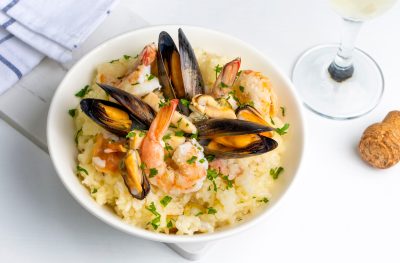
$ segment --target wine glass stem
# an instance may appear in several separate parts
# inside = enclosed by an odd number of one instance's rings
[[[352,56],[354,49],[356,40],[359,32],[363,23],[360,21],[356,21],[344,18],[344,29],[342,35],[341,43],[337,53],[333,61],[328,68],[331,78],[338,82],[341,82],[349,78],[353,75],[354,71],[353,61]]]

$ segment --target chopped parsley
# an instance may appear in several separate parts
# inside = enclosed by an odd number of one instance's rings
[[[125,60],[128,60],[132,57],[128,55],[127,55],[123,55],[123,56]]]
[[[239,70],[237,74],[235,75],[238,77],[241,75],[242,71],[243,70]]]
[[[75,136],[75,143],[78,144],[78,138],[82,133],[82,128],[79,130],[78,130]]]
[[[175,125],[171,124],[168,126],[171,128],[177,128]]]
[[[284,168],[283,167],[280,167],[276,168],[270,169],[270,173],[271,177],[275,180],[278,179],[279,175],[284,171]]]
[[[160,100],[159,104],[159,108],[161,108],[165,106],[169,106],[170,102],[169,100]]]
[[[170,144],[166,143],[165,142],[165,146],[164,149],[168,151],[168,152],[173,150],[172,146]]]
[[[215,192],[217,191],[217,187],[215,181],[215,180],[218,176],[218,174],[219,174],[217,170],[213,169],[207,169],[207,179],[211,181],[213,185],[213,188]],[[209,189],[210,191],[210,188]]]
[[[244,87],[240,85],[239,88],[240,91],[243,92],[244,92],[245,87],[244,89]]]
[[[142,131],[139,132],[139,137],[144,137],[146,134],[146,132]]]
[[[140,165],[140,167],[142,170],[146,169],[146,165],[143,161]]]
[[[274,125],[275,125],[275,123],[273,119],[272,118],[271,116],[270,118],[271,124]]]
[[[190,138],[193,139],[197,139],[198,137],[198,132],[197,132],[193,134],[191,134]]]
[[[285,117],[286,110],[285,107],[281,106],[283,107],[280,107],[282,116]]]
[[[216,80],[217,78],[219,73],[221,73],[221,72],[223,68],[224,67],[222,67],[218,64],[217,64],[214,69],[214,70],[216,74]]]
[[[204,163],[205,161],[205,159],[203,158],[199,160],[200,163]]]
[[[155,217],[151,222],[150,220],[150,224],[153,226],[154,230],[157,230],[160,224],[161,215],[158,213],[156,208],[154,202],[151,202],[150,206],[146,206],[145,208],[152,213]]]
[[[94,188],[91,193],[93,193],[91,194],[97,193],[98,189],[96,188]]]
[[[111,63],[111,64],[115,62],[119,61],[119,59],[114,59],[116,60],[112,60],[108,62]]]
[[[68,112],[71,117],[75,117],[76,113],[76,109],[70,109]]]
[[[171,197],[167,195],[168,196],[164,196],[160,201],[160,202],[163,206],[164,207],[165,207],[169,204],[172,199],[172,197]]]
[[[130,131],[126,136],[126,138],[132,138],[136,136],[136,133],[134,131]]]
[[[175,134],[175,136],[182,137],[184,136],[184,132],[182,131],[176,131]]]
[[[86,86],[76,93],[75,96],[78,97],[82,98],[90,91],[90,87],[91,86],[87,85]]]
[[[269,201],[270,200],[266,197],[263,198],[259,200],[256,201],[261,202],[268,203]]]
[[[215,155],[207,155],[205,156],[208,162],[212,162],[215,158]]]
[[[279,135],[283,135],[286,134],[289,127],[289,125],[290,124],[286,123],[280,128],[276,128],[275,130]]]
[[[212,207],[208,207],[210,208],[207,208],[207,214],[216,214],[217,212],[218,211],[214,208]]]
[[[227,184],[226,189],[232,188],[233,186],[233,182],[235,181],[228,179],[230,178],[226,175],[222,176],[222,177],[226,183]]]
[[[146,77],[149,82],[151,80],[154,79],[155,76],[151,74],[146,74]]]
[[[180,99],[181,104],[187,107],[189,107],[190,103],[191,102],[185,99]]]
[[[149,178],[151,178],[157,175],[158,174],[158,170],[155,168],[150,168],[149,171]]]
[[[187,164],[192,164],[197,160],[197,156],[193,156],[185,162],[189,163]]]
[[[170,139],[171,139],[171,134],[167,134],[163,136],[162,139],[164,142],[165,142]]]
[[[219,86],[222,88],[225,88],[230,87],[228,85],[223,82],[221,82]]]
[[[87,170],[78,165],[76,168],[79,173],[83,172],[83,174],[84,172],[87,176],[88,174]]]
[[[195,216],[199,216],[204,214],[204,213],[200,211],[200,213],[199,211],[196,215],[195,213]]]
[[[167,224],[167,228],[172,228],[173,226],[173,224],[171,220],[169,220]]]

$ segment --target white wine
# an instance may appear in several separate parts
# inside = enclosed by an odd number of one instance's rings
[[[397,0],[330,0],[332,6],[335,11],[345,18],[359,21],[363,21],[371,19],[376,17],[384,13],[394,5]]]

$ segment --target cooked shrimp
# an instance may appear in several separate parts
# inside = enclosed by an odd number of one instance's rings
[[[166,162],[164,149],[162,139],[168,128],[178,103],[178,100],[175,99],[170,101],[169,105],[162,107],[158,113],[143,141],[141,147],[141,158],[145,167],[144,171],[149,178],[151,184],[158,186],[165,192],[171,194],[179,194],[197,191],[202,185],[202,183],[206,176],[208,164],[204,156],[202,147],[193,139],[178,146],[174,152],[171,159]]]
[[[133,71],[123,78],[121,82],[118,87],[126,91],[138,96],[142,96],[160,87],[160,85],[157,78],[151,75],[151,65],[156,58],[156,48],[154,43],[145,46],[135,63],[133,67]]]
[[[246,103],[253,104],[256,109],[261,112],[264,118],[268,118],[276,113],[277,102],[276,96],[272,89],[272,85],[269,79],[265,76],[259,72],[251,70],[245,70],[241,72],[239,77],[235,83],[233,89],[237,100],[241,103]]]
[[[217,78],[212,91],[212,96],[216,98],[224,97],[228,96],[228,92],[232,91],[232,86],[236,80],[237,74],[239,70],[241,62],[241,58],[237,58],[233,60],[224,65],[224,66],[221,72]]]

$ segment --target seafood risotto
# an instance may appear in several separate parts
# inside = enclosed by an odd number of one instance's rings
[[[240,57],[230,61],[224,57],[201,50],[193,50],[181,28],[179,34],[179,50],[167,32],[160,32],[157,48],[153,43],[148,45],[136,56],[128,55],[99,65],[92,83],[75,94],[82,99],[78,108],[69,110],[69,114],[73,117],[76,130],[75,141],[77,145],[77,175],[98,204],[110,206],[126,223],[151,231],[168,234],[190,235],[213,232],[220,228],[233,225],[253,215],[266,206],[271,198],[271,189],[285,170],[281,165],[281,157],[284,152],[284,135],[290,126],[284,123],[285,107],[279,106],[270,80],[261,73],[253,70],[240,70]]]

